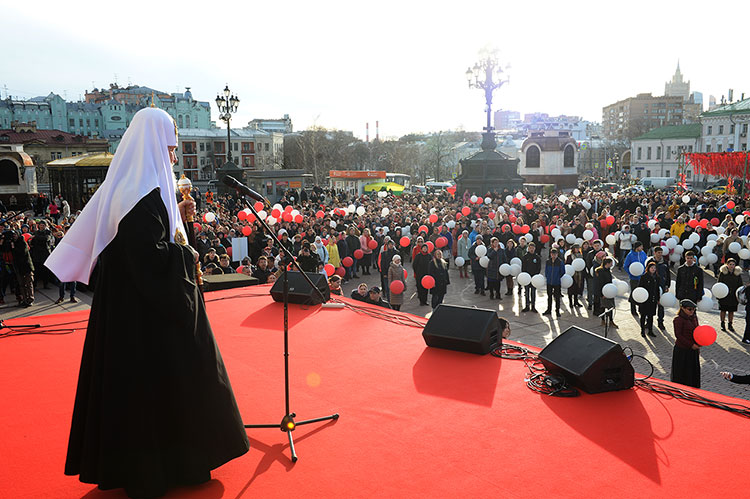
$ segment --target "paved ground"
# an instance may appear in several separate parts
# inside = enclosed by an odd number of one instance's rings
[[[542,348],[573,324],[598,334],[604,334],[599,319],[584,307],[570,310],[564,295],[562,317],[544,316],[540,313],[546,309],[546,292],[538,292],[537,305],[539,313],[519,312],[523,305],[517,293],[512,296],[503,296],[503,301],[489,300],[488,296],[475,295],[472,277],[460,279],[456,268],[450,270],[451,285],[445,298],[445,303],[499,310],[499,314],[510,320],[512,325],[512,339],[530,345]],[[750,373],[750,346],[740,343],[745,325],[744,311],[737,312],[734,325],[737,333],[720,331],[719,312],[698,312],[701,324],[709,324],[716,328],[718,335],[716,344],[701,349],[702,385],[704,389],[744,399],[750,400],[750,386],[733,384],[720,377],[719,372],[726,370],[743,374]],[[673,342],[672,320],[678,309],[667,309],[665,320],[667,331],[655,331],[656,338],[641,338],[638,319],[630,315],[628,300],[618,297],[615,321],[621,328],[609,331],[609,337],[623,346],[630,346],[634,353],[646,357],[655,367],[654,378],[669,379]],[[35,305],[25,309],[9,305],[0,306],[0,320],[13,318],[81,310],[90,307],[92,294],[88,293],[77,293],[80,303],[70,303],[66,293],[66,301],[59,306],[53,302],[59,297],[57,288],[37,290]],[[422,316],[429,316],[431,307],[420,307],[415,292],[414,280],[410,276],[407,300],[400,310]],[[374,273],[346,283],[343,288],[347,297],[360,281],[380,286],[379,274]],[[647,374],[649,369],[645,362],[635,358],[634,363],[636,371]],[[705,286],[709,288],[716,282],[711,273],[706,273]],[[615,275],[621,279],[627,279],[624,273],[616,270]],[[411,275],[410,263],[405,266]]]

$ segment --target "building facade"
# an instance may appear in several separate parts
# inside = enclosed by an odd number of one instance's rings
[[[0,198],[8,209],[14,210],[27,208],[31,206],[31,197],[37,193],[37,185],[35,169],[35,165],[31,157],[23,151],[23,146],[19,144],[4,144],[0,141]]]
[[[525,140],[521,148],[520,175],[525,178],[527,183],[536,184],[555,184],[558,189],[575,188],[578,182],[577,159],[578,154],[576,141],[565,131],[547,131],[545,132],[534,132]]]
[[[744,99],[737,102],[718,107],[713,110],[702,113],[700,117],[700,122],[702,126],[702,152],[747,151],[747,138],[750,121],[750,99]]]
[[[227,162],[227,130],[218,128],[201,129],[197,128],[189,128],[179,130],[177,155],[179,160],[174,170],[180,175],[184,173],[190,180],[210,180],[215,178],[215,172]],[[231,149],[232,161],[243,170],[272,170],[281,169],[283,161],[283,134],[248,128],[231,129]]]
[[[655,97],[650,93],[642,93],[634,97],[628,98],[609,105],[603,108],[602,122],[604,137],[611,140],[630,140],[658,127],[683,124],[685,108],[683,98],[679,96],[665,96]]]
[[[284,114],[282,119],[254,119],[248,123],[248,128],[255,129],[259,129],[271,132],[275,132],[285,134],[294,132],[292,122],[288,114]]]
[[[662,177],[669,177],[677,179],[680,173],[684,170],[687,184],[693,184],[692,168],[685,168],[683,153],[699,152],[701,140],[701,123],[662,127],[652,130],[634,139],[631,146],[631,155],[632,161],[631,178]]]

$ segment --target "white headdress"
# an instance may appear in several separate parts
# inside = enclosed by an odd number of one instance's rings
[[[112,161],[104,181],[92,197],[67,233],[44,264],[63,282],[78,281],[87,284],[98,256],[116,236],[119,223],[142,198],[158,187],[169,216],[169,228],[170,240],[174,242],[175,232],[182,233],[183,240],[187,240],[176,201],[176,181],[169,158],[168,146],[177,146],[176,128],[172,119],[165,111],[155,108],[145,108],[137,112],[124,135]]]

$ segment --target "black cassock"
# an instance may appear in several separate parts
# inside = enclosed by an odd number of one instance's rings
[[[199,483],[209,479],[211,470],[248,451],[249,443],[220,353],[214,339],[201,296],[195,283],[195,266],[191,251],[185,246],[170,242],[168,213],[156,188],[145,197],[121,220],[116,237],[101,254],[79,376],[65,470],[67,475],[80,475],[81,482],[98,484],[103,489],[124,487],[130,496],[159,496],[173,486]]]

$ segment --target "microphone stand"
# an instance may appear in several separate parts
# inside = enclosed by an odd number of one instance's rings
[[[289,250],[281,242],[265,221],[260,218],[252,203],[248,202],[245,195],[241,195],[242,201],[253,213],[257,219],[280,248],[285,258],[281,259],[283,274],[283,285],[284,361],[285,383],[285,414],[279,424],[258,424],[244,425],[245,428],[279,428],[282,432],[286,432],[289,440],[292,462],[296,462],[298,458],[295,450],[292,433],[298,426],[330,420],[336,420],[340,417],[338,413],[322,417],[300,421],[295,421],[296,414],[290,411],[289,380],[289,355],[288,340],[289,336],[288,317],[288,293],[289,289],[288,280],[288,266],[290,262],[296,268],[311,287],[320,297],[321,303],[325,303],[326,299],[324,295],[301,268]]]

